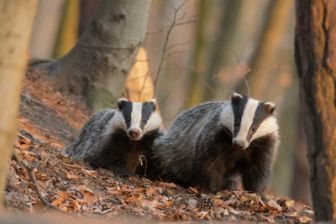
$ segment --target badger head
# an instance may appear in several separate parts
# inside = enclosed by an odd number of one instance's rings
[[[118,109],[121,113],[125,121],[126,126],[126,130],[128,137],[132,140],[137,141],[141,140],[144,135],[149,132],[159,129],[161,124],[161,119],[158,113],[156,113],[156,103],[155,99],[150,100],[142,103],[138,102],[133,102],[128,100],[124,98],[118,99]]]
[[[271,134],[278,134],[278,126],[277,121],[274,115],[275,109],[275,104],[271,102],[263,102],[235,93],[232,96],[231,101],[233,116],[233,125],[232,130],[233,133],[232,144],[237,147],[242,149],[246,149],[250,145],[252,141],[261,137]]]

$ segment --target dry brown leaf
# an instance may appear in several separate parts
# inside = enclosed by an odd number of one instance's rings
[[[82,190],[80,191],[83,196],[83,201],[85,201],[87,203],[91,203],[97,200],[98,199],[96,195],[95,195],[91,192],[86,190]]]
[[[266,202],[266,203],[271,210],[273,210],[282,211],[282,207],[274,200],[270,200]]]
[[[221,199],[214,198],[216,199],[212,200],[214,201],[214,205],[217,206],[224,208],[228,208],[229,207],[228,204]]]
[[[97,177],[97,171],[93,170],[88,170],[83,168],[82,170],[86,173],[92,177]]]
[[[66,177],[71,180],[75,179],[79,179],[80,178],[76,175],[72,173],[68,173],[67,172]]]
[[[154,187],[149,187],[147,188],[146,189],[146,195],[151,197],[152,196],[156,195],[158,192],[156,188]]]
[[[241,214],[241,212],[237,210],[235,210],[235,209],[230,207],[228,210],[229,210],[229,212],[235,215],[237,215]]]
[[[64,163],[65,166],[75,169],[81,169],[84,167],[80,165],[81,164],[73,163]],[[65,156],[64,158],[66,158]],[[70,158],[69,159],[70,161]]]
[[[258,219],[259,219],[264,222],[273,223],[275,223],[275,221],[273,217],[265,216],[261,214],[259,214],[257,215]]]
[[[178,187],[175,185],[177,184],[165,182],[160,182],[159,185],[161,187],[169,188],[173,189],[177,189]]]
[[[199,192],[196,188],[192,187],[189,187],[188,190],[189,191],[192,193],[199,194]]]
[[[47,174],[43,173],[37,171],[35,174],[37,180],[41,181],[45,181],[49,179],[50,178]]]
[[[61,197],[59,197],[57,198],[50,203],[55,206],[59,206],[61,204],[65,201],[65,199]]]
[[[289,208],[293,207],[295,203],[294,200],[286,200],[285,203],[286,207]]]
[[[299,217],[300,224],[301,223],[305,223],[312,222],[312,218],[311,218],[307,216],[303,216]]]

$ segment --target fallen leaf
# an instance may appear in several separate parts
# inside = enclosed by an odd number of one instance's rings
[[[311,218],[307,216],[303,216],[299,217],[300,224],[301,223],[305,223],[312,222],[312,218]]]
[[[68,173],[67,172],[66,177],[71,180],[80,178],[76,175],[72,173]]]
[[[270,207],[272,211],[273,210],[282,211],[282,207],[274,200],[270,200],[265,203],[269,206],[269,209]]]

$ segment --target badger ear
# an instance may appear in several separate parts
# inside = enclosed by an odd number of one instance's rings
[[[264,104],[268,113],[270,114],[274,114],[276,107],[276,105],[272,102],[265,102]]]
[[[156,99],[154,98],[148,101],[148,103],[150,103],[152,105],[153,109],[154,112],[156,109]]]
[[[117,102],[118,109],[121,110],[122,110],[123,107],[125,102],[127,102],[129,101],[125,98],[119,98]]]
[[[231,102],[234,104],[238,103],[239,101],[243,99],[243,96],[235,92],[234,91],[231,98]]]

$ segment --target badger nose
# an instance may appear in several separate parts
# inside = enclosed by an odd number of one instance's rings
[[[140,130],[136,128],[132,128],[128,130],[128,136],[133,140],[140,140],[141,136],[141,130]]]
[[[244,141],[240,139],[233,139],[233,145],[237,146],[242,149],[245,149],[246,145]]]

